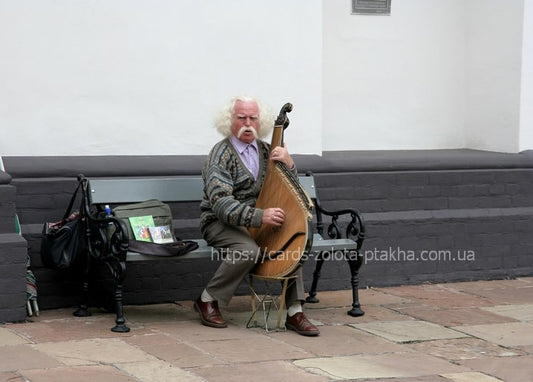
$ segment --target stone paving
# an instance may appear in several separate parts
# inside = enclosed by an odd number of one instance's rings
[[[365,315],[356,319],[347,315],[351,299],[351,291],[319,292],[320,303],[305,305],[307,316],[322,329],[320,337],[308,338],[292,332],[266,332],[262,327],[246,328],[251,309],[249,296],[236,297],[223,313],[230,325],[225,329],[215,329],[202,326],[189,300],[175,303],[124,307],[131,332],[124,334],[110,332],[115,315],[94,310],[92,317],[78,318],[72,316],[73,308],[42,311],[39,317],[29,317],[26,323],[0,324],[0,382],[74,382],[235,381],[302,381],[455,382],[533,382],[533,277],[510,280],[484,281],[444,284],[430,284],[360,290],[360,296]]]

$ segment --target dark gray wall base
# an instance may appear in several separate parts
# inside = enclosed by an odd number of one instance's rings
[[[20,235],[16,233],[15,216],[16,189],[11,183],[13,178],[7,173],[0,171],[0,322],[6,322],[21,321],[26,318],[26,275],[27,243],[25,239]]]
[[[387,216],[383,214],[367,214],[366,218],[369,235],[363,248],[364,263],[361,274],[361,287],[400,285],[411,284],[468,281],[483,279],[504,279],[533,275],[533,263],[530,256],[533,251],[533,240],[529,238],[533,229],[533,207],[512,209],[505,211],[497,209],[442,211],[416,211],[392,213]]]
[[[328,209],[354,208],[359,210],[367,222],[367,238],[362,249],[366,264],[362,266],[360,287],[508,278],[533,275],[531,256],[533,247],[533,153],[505,154],[466,150],[437,150],[433,151],[330,152],[320,156],[294,155],[300,172],[314,171],[321,203]],[[89,177],[152,176],[172,176],[200,174],[205,156],[131,157],[111,157],[8,157],[3,159],[16,187],[16,207],[21,219],[39,289],[39,303],[42,309],[77,305],[78,301],[78,276],[42,268],[39,256],[40,233],[43,222],[60,219],[75,187],[77,173],[83,173]],[[197,264],[172,261],[129,264],[124,290],[125,304],[143,304],[196,298],[215,270],[216,264],[202,260]],[[326,260],[318,287],[320,298],[320,290],[350,289],[349,270],[344,260]],[[199,209],[196,204],[172,204],[178,236],[185,238],[199,237],[198,226]],[[104,267],[95,267],[92,305],[108,306],[111,302],[102,296],[110,296],[111,281]],[[304,265],[305,283],[309,288],[315,263],[312,259]],[[244,282],[238,293],[249,293]]]
[[[12,233],[5,233],[0,235],[0,322],[14,322],[23,321],[26,317],[26,266],[27,246],[26,241],[22,236]]]

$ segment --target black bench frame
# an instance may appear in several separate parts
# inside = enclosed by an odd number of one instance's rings
[[[130,330],[124,318],[122,288],[126,273],[126,263],[130,261],[148,261],[169,259],[169,257],[150,256],[127,251],[129,239],[126,226],[123,221],[114,217],[103,217],[102,211],[105,204],[111,205],[138,202],[154,198],[166,202],[201,201],[203,186],[201,177],[141,178],[89,179],[80,174],[77,179],[82,183],[83,199],[80,214],[84,222],[87,246],[86,263],[82,288],[82,301],[79,307],[73,314],[79,317],[90,316],[88,308],[89,274],[92,261],[97,260],[104,262],[110,271],[114,282],[114,295],[116,315],[116,324],[111,330],[115,332],[126,332]],[[360,214],[355,209],[345,209],[337,211],[329,211],[321,206],[316,190],[313,173],[298,177],[302,185],[314,203],[314,215],[316,231],[313,235],[313,243],[310,253],[316,256],[316,265],[309,295],[306,299],[306,303],[317,303],[317,287],[323,264],[328,257],[340,251],[348,263],[350,270],[353,301],[352,308],[346,313],[355,317],[364,315],[360,306],[358,294],[359,280],[359,270],[364,260],[360,252],[365,236],[365,224]],[[170,259],[188,259],[212,257],[214,249],[208,246],[203,239],[197,239],[200,248],[179,257],[170,257]],[[339,219],[344,216],[347,221],[346,228],[342,231]],[[113,234],[108,238],[108,227],[113,225]],[[327,227],[324,218],[331,218]]]

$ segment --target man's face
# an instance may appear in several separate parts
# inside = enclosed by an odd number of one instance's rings
[[[257,138],[257,133],[259,129],[259,109],[257,103],[254,101],[236,101],[232,123],[232,133],[241,141],[248,144]]]

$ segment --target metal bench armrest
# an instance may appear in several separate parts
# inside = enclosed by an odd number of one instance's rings
[[[324,223],[322,219],[323,215],[330,217],[331,221],[327,227],[327,236],[331,239],[339,239],[343,237],[354,240],[357,244],[357,250],[361,249],[365,236],[365,224],[363,219],[359,212],[353,209],[344,209],[336,211],[331,211],[323,208],[317,201],[315,205],[316,210],[317,224],[317,232],[324,235]],[[343,235],[339,222],[339,218],[345,215],[350,215],[350,220],[347,225]]]
[[[114,217],[103,217],[97,209],[92,208],[89,195],[90,189],[89,180],[80,175],[83,187],[84,207],[84,216],[86,219],[86,230],[88,251],[91,257],[107,261],[112,258],[121,261],[125,261],[128,248],[129,237],[127,227],[123,221]]]

